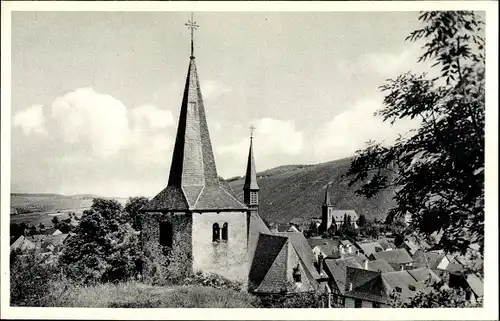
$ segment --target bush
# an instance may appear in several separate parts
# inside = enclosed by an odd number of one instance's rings
[[[51,283],[61,277],[55,262],[48,262],[48,256],[36,251],[29,251],[25,255],[15,250],[11,255],[10,266],[10,296],[11,294],[10,303],[14,306],[29,306],[31,307],[44,306],[46,302],[46,297],[52,290]]]
[[[327,298],[326,294],[322,293],[307,293],[291,293],[287,294],[265,295],[259,297],[259,306],[263,308],[323,308],[327,306]]]
[[[205,274],[201,272],[197,272],[184,280],[183,285],[199,285],[211,287],[219,289],[226,289],[231,290],[238,291],[242,289],[242,283],[229,280],[219,275],[215,274]]]

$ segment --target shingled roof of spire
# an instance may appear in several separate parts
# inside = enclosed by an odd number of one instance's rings
[[[185,86],[171,166],[169,180],[166,188],[159,193],[142,208],[144,212],[186,210],[214,210],[218,211],[229,210],[247,210],[246,206],[237,199],[232,190],[223,187],[218,177],[207,124],[204,106],[194,57],[191,57]]]

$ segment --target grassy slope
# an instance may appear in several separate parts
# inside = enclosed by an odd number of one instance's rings
[[[327,184],[332,182],[332,200],[335,209],[353,209],[369,218],[385,219],[387,212],[394,204],[392,191],[385,191],[369,200],[354,194],[355,187],[349,187],[347,180],[341,177],[349,168],[351,158],[346,158],[334,161],[311,166],[291,166],[281,167],[263,172],[264,178],[259,172],[260,200],[260,216],[267,220],[286,223],[295,217],[304,217],[309,218],[321,216],[321,209]],[[244,179],[238,179],[230,182],[232,189],[242,199]]]
[[[245,292],[239,292],[228,290],[221,290],[209,287],[197,286],[151,286],[136,282],[116,284],[103,284],[89,287],[71,286],[60,293],[53,293],[47,303],[47,306],[59,307],[82,307],[105,308],[224,308],[253,308],[256,301],[254,297]],[[62,283],[60,288],[65,288]]]

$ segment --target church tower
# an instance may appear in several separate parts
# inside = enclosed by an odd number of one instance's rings
[[[324,201],[322,205],[322,220],[321,224],[320,233],[323,233],[327,231],[331,226],[333,222],[332,211],[333,211],[333,207],[331,203],[331,186],[332,185],[328,184],[325,192],[325,196]]]
[[[169,178],[167,186],[141,209],[143,221],[141,237],[144,252],[146,257],[143,268],[145,278],[150,280],[183,277],[182,273],[198,272],[215,273],[232,280],[243,281],[247,280],[247,221],[248,207],[238,200],[230,188],[219,181],[209,133],[193,48],[193,31],[197,26],[191,19],[187,25],[191,30],[191,53],[181,107]]]
[[[244,203],[248,206],[250,210],[258,210],[259,202],[259,187],[257,183],[256,170],[254,157],[253,152],[253,133],[250,138],[250,144],[247,165],[244,187],[243,186],[244,196]],[[253,126],[251,128],[253,131]]]

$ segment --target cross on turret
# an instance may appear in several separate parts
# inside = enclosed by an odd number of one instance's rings
[[[194,30],[198,30],[196,29],[200,26],[198,25],[197,25],[193,18],[193,13],[191,13],[191,19],[186,23],[185,24],[187,27],[191,32],[191,58],[194,58]]]

